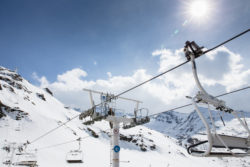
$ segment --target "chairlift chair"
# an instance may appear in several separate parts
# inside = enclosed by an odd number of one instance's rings
[[[84,122],[83,124],[86,125],[90,125],[94,123],[96,121],[100,121],[107,118],[108,114],[108,112],[103,110],[101,107],[95,107],[94,109],[92,108],[94,111],[89,115],[88,116],[90,116],[90,120]],[[87,117],[86,115],[85,117],[81,116],[78,118],[82,119]]]
[[[92,105],[92,108],[89,110],[81,114],[80,113],[79,119],[81,119],[85,118],[89,116],[91,117],[91,120],[86,121],[82,124],[88,125],[92,124],[96,121],[102,120],[107,118],[110,115],[115,115],[115,110],[116,110],[114,106],[116,98],[119,98],[125,100],[132,101],[136,103],[136,106],[134,112],[135,117],[133,118],[133,122],[129,124],[125,124],[122,128],[127,129],[135,126],[144,124],[149,122],[150,120],[150,118],[148,116],[148,109],[144,108],[139,109],[139,104],[142,103],[141,101],[123,97],[115,97],[113,94],[105,93],[93,90],[87,89],[83,89],[84,91],[88,91],[89,93],[90,101]],[[99,107],[95,106],[94,103],[92,93],[95,93],[100,94],[101,104],[101,106]]]
[[[16,127],[15,130],[16,131],[20,131],[20,127]]]
[[[90,120],[84,122],[83,124],[88,125],[92,124],[96,121],[100,121],[107,118],[109,109],[110,109],[110,103],[112,103],[114,98],[114,95],[97,91],[86,89],[82,89],[89,92],[90,99],[92,107],[92,108],[87,111],[80,114],[79,119],[81,120],[87,117],[90,117]],[[93,93],[91,92],[100,94],[101,104],[103,104],[99,107],[95,106],[92,94]]]
[[[235,157],[240,156],[250,156],[250,131],[246,122],[242,121],[242,119],[238,116],[237,112],[230,108],[226,106],[224,101],[220,100],[213,96],[207,93],[200,83],[198,76],[195,62],[195,58],[199,57],[203,53],[202,48],[198,46],[195,42],[191,42],[187,41],[184,50],[187,59],[191,61],[192,65],[192,69],[196,84],[200,90],[196,96],[192,98],[192,101],[196,111],[206,128],[207,136],[207,140],[199,142],[190,146],[189,146],[187,150],[189,154],[196,156],[235,156]],[[243,138],[243,137],[232,136],[226,135],[217,134],[216,127],[209,108],[209,104],[213,106],[218,110],[223,112],[227,112],[233,114],[248,133],[248,137]],[[208,106],[210,117],[212,124],[212,131],[209,125],[205,118],[198,107],[197,103],[207,104]],[[199,150],[198,146],[205,145],[203,144],[208,144],[206,150]],[[212,151],[212,148],[223,148],[228,151]]]
[[[69,163],[83,163],[83,155],[81,150],[72,150],[67,154],[66,161]]]
[[[6,165],[9,165],[9,167],[12,163],[13,156],[14,154],[14,150],[15,152],[13,145],[14,147],[15,143],[5,143],[2,149],[7,152],[6,157],[4,158],[2,163]],[[5,142],[7,142],[6,139]]]
[[[134,114],[134,118],[132,118],[133,121],[131,123],[127,124],[123,124],[123,129],[128,129],[136,126],[145,124],[149,122],[150,122],[150,117],[149,119],[148,112],[149,112],[147,108],[140,108],[142,109],[138,109],[136,110],[135,108]]]
[[[11,159],[10,161],[11,157],[7,157],[3,162],[4,165],[11,165]]]
[[[26,152],[22,153],[23,152],[15,154],[19,156],[18,161],[13,164],[16,166],[25,166],[32,167],[37,166],[37,158],[35,153],[30,153]]]
[[[18,124],[18,125],[15,129],[15,131],[21,131],[20,124]]]
[[[11,165],[11,161],[9,160],[7,160],[2,163],[5,165]]]
[[[80,141],[79,142],[79,148],[76,150],[71,150],[71,151],[67,153],[66,157],[66,161],[69,163],[83,163],[83,154],[81,148],[81,140],[80,138],[76,140]]]
[[[9,125],[8,121],[6,121],[4,126],[7,127],[9,127]]]

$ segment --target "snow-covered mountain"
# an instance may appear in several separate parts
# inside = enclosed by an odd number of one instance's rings
[[[12,154],[1,148],[11,143],[14,147],[28,141],[32,143],[27,146],[25,152],[36,151],[38,164],[39,167],[53,167],[57,166],[64,167],[70,166],[74,167],[83,166],[93,167],[98,166],[110,166],[110,154],[111,150],[110,141],[110,128],[108,122],[104,121],[97,122],[93,125],[86,126],[79,120],[77,116],[79,112],[66,107],[54,97],[52,92],[48,89],[41,89],[34,86],[13,71],[0,66],[0,159],[0,167],[7,166],[2,163],[6,158],[11,157],[14,162],[18,162],[20,157],[17,150]],[[180,144],[187,141],[188,138],[193,137],[198,133],[203,133],[203,128],[195,113],[185,114],[174,112],[169,112],[158,116],[145,126],[138,126],[127,130],[121,129],[120,132],[121,160],[121,166],[133,166],[145,167],[149,166],[164,167],[201,166],[205,167],[218,166],[250,166],[250,162],[249,158],[203,158],[193,157],[187,154],[186,149]],[[78,149],[78,143],[71,141],[82,137],[81,146],[84,156],[84,164],[68,164],[65,159],[68,151]],[[227,125],[235,126],[234,130],[228,126],[223,129],[228,133],[235,132],[241,135],[238,131],[239,126],[233,118],[223,115]],[[43,137],[45,133],[67,121],[73,117],[77,118]],[[249,114],[245,118],[249,123]],[[129,163],[122,163],[122,162],[129,161]]]
[[[202,122],[197,113],[194,111],[190,113],[181,113],[173,111],[168,112],[164,113],[158,115],[153,119],[146,126],[169,136],[170,137],[176,139],[178,144],[184,147],[190,144],[193,144],[193,140],[199,140],[200,138],[204,138],[205,131],[205,127]],[[211,113],[217,129],[217,132],[223,134],[245,137],[247,136],[244,129],[232,114],[226,113],[222,113],[222,114],[217,111],[211,110]],[[205,108],[200,107],[200,110],[212,128],[212,124],[208,110]],[[248,122],[250,122],[250,112],[238,111],[238,115],[240,116]],[[224,125],[223,123],[224,120]]]

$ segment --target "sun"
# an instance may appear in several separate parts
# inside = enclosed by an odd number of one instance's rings
[[[187,12],[189,16],[192,19],[190,20],[195,20],[199,22],[201,22],[207,20],[210,16],[212,12],[212,4],[210,2],[212,1],[206,0],[191,0],[193,1],[189,1],[189,3],[187,5]]]
[[[205,16],[208,12],[208,5],[207,1],[203,0],[198,0],[194,1],[191,3],[189,11],[192,17],[197,18],[201,18]]]

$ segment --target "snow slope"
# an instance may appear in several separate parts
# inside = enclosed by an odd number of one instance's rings
[[[169,136],[177,140],[177,144],[184,146],[191,144],[194,138],[200,140],[206,138],[206,136],[202,135],[206,133],[205,128],[203,124],[196,111],[189,113],[181,113],[173,111],[169,112],[164,113],[157,115],[153,120],[152,118],[150,123],[146,125],[149,128],[153,129]],[[224,125],[221,119],[218,111],[212,110],[211,109],[211,113],[214,121],[217,128],[217,133],[229,135],[241,136],[242,137],[247,137],[247,134],[244,128],[240,124],[236,118],[232,114],[226,113],[221,113],[225,126]],[[238,111],[238,115],[244,119],[245,119],[249,126],[250,123],[250,112]],[[208,122],[211,128],[213,123],[211,122],[208,110],[205,108],[200,107],[200,110]]]
[[[110,145],[110,129],[109,124],[105,121],[101,121],[89,126],[83,125],[81,121],[77,118],[51,133],[41,138],[37,138],[71,118],[78,115],[80,112],[65,108],[63,104],[56,99],[48,90],[41,89],[34,86],[13,71],[0,67],[0,144],[1,149],[6,143],[14,143],[16,146],[27,141],[31,142],[25,151],[32,151],[37,150],[38,167],[53,167],[57,166],[64,167],[76,167],[85,166],[89,167],[102,166],[110,166],[110,151],[112,151]],[[165,129],[174,129],[180,122],[161,123],[156,120],[150,123],[146,126],[139,126],[126,130],[121,129],[121,140],[120,144],[121,148],[120,159],[122,160],[120,167],[146,167],[150,166],[161,167],[179,167],[188,166],[192,167],[231,166],[250,166],[250,162],[249,158],[201,158],[193,157],[187,154],[186,149],[180,146],[176,143],[178,136],[178,129],[170,131]],[[84,164],[68,164],[65,159],[67,152],[78,148],[78,142],[70,142],[66,144],[56,145],[77,139],[77,138],[82,137],[81,147],[84,154]],[[5,150],[0,149],[0,160],[4,161],[6,156],[10,156]],[[185,120],[185,115],[177,114],[176,119],[181,121]],[[13,162],[18,161],[19,156],[14,154],[13,157]],[[0,167],[6,166],[0,162]],[[185,134],[185,130],[179,133]],[[185,128],[185,123],[181,125]],[[124,162],[129,160],[129,164]]]

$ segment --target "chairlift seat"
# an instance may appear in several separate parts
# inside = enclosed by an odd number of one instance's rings
[[[20,131],[20,127],[17,127],[16,129],[15,127],[15,131]]]
[[[74,150],[70,151],[67,155],[66,160],[68,163],[83,163],[83,154],[81,150]]]
[[[208,156],[207,154],[206,157],[242,157],[249,156],[250,154],[250,153],[246,152],[248,153],[235,153],[233,154],[229,152],[210,152]],[[196,156],[204,156],[202,155],[206,152],[205,151],[191,150],[190,153],[191,155]]]
[[[145,124],[149,122],[150,122],[150,118],[147,116],[143,118],[136,118],[138,119],[133,118],[133,122],[132,122],[129,124],[125,124],[123,125],[123,129],[128,129],[136,126]]]
[[[248,155],[250,155],[250,143],[247,138],[238,137],[225,135],[221,135],[217,134],[218,135],[213,134],[212,137],[212,142],[213,140],[212,147],[217,148],[225,148],[224,144],[223,144],[219,138],[219,136],[228,147],[230,149],[238,149],[243,151],[245,152],[234,152],[233,154],[230,152],[210,152],[209,155],[205,155],[207,156],[216,157],[220,156],[227,157],[233,156],[238,157],[242,157]],[[189,154],[199,156],[203,156],[205,152],[206,151],[195,149],[197,146],[202,145],[209,142],[206,140],[189,146],[187,150]]]
[[[224,135],[219,135],[219,133],[217,137],[217,135],[212,135],[213,145],[213,147],[218,148],[223,148],[225,147],[218,137],[219,136],[228,147],[228,148],[233,149],[244,149],[249,150],[250,148],[250,140],[249,140],[246,138],[232,136]]]
[[[3,162],[3,164],[8,165],[12,164],[11,163],[10,159],[6,160]]]
[[[19,155],[18,153],[19,157],[18,161],[14,163],[16,166],[27,166],[32,167],[37,166],[37,158],[35,154],[33,153],[19,153]]]
[[[18,166],[26,166],[33,167],[37,165],[37,161],[19,161],[21,162],[16,162],[15,165]]]

